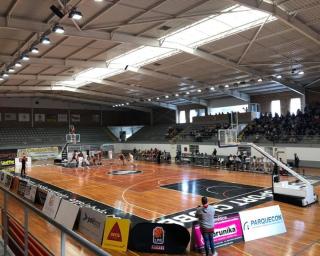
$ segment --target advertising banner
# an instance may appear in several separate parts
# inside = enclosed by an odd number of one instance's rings
[[[68,122],[68,115],[66,114],[58,114],[58,122]]]
[[[188,230],[184,227],[176,224],[170,224],[148,223],[137,223],[133,228],[130,233],[129,249],[142,252],[156,253],[185,254],[188,245],[190,241],[190,234]]]
[[[240,217],[245,241],[249,241],[257,239],[276,235],[281,234],[286,232],[286,229],[284,221],[279,205],[275,205],[277,206],[273,206],[244,211],[239,213]]]
[[[35,115],[34,113],[34,121],[37,122],[45,122],[45,114],[40,113],[36,113]]]
[[[15,168],[17,173],[20,172],[20,171],[22,167],[21,159],[17,157],[16,159],[15,157]],[[28,158],[27,156],[26,168],[30,168],[32,163],[30,155]]]
[[[13,178],[13,176],[7,173],[5,175],[5,184],[4,182],[5,187],[9,188],[10,189],[12,184]]]
[[[47,114],[46,117],[46,121],[50,123],[54,123],[57,122],[57,115],[55,114]]]
[[[18,152],[18,156],[20,157],[24,154],[22,153],[26,154],[26,156],[33,158],[31,159],[39,160],[44,159],[55,158],[57,157],[59,152],[58,147],[43,147],[39,148],[35,148],[19,149]]]
[[[9,149],[7,150],[0,150],[0,160],[14,160],[17,155],[17,150],[15,149]]]
[[[6,173],[1,171],[0,174],[0,180],[1,184],[5,185],[3,184],[5,184],[6,174]]]
[[[5,121],[15,121],[17,117],[16,118],[16,113],[5,113],[4,118]]]
[[[71,122],[80,122],[80,114],[71,114]]]
[[[48,193],[46,190],[39,188],[37,188],[36,196],[35,199],[35,203],[39,204],[40,206],[44,206]]]
[[[106,218],[106,215],[90,208],[84,207],[82,208],[81,209],[81,215],[78,230],[93,240],[101,246],[103,234]]]
[[[35,202],[35,199],[37,190],[37,186],[29,183],[27,183],[25,190],[25,192],[24,197],[29,200],[33,203]]]
[[[19,113],[18,116],[18,121],[21,122],[29,122],[30,120],[30,113]]]
[[[66,200],[62,199],[57,213],[55,219],[56,221],[66,227],[66,228],[73,229],[80,207]]]
[[[214,239],[215,247],[217,248],[243,241],[243,234],[239,214],[230,214],[232,215],[220,217],[216,219],[214,229]],[[199,225],[196,221],[193,226],[192,233],[193,248],[197,251],[201,249],[204,248],[204,242]]]
[[[106,249],[112,249],[117,251],[126,252],[127,250],[129,234],[130,224],[131,223],[129,219],[124,219],[110,218],[109,216],[106,220],[105,225],[103,240],[102,247]]]
[[[27,181],[23,180],[20,180],[19,182],[18,189],[17,193],[22,196],[24,196],[27,184]]]
[[[12,176],[12,180],[10,190],[15,193],[17,193],[19,188],[20,178],[18,176],[14,176],[13,178]]]
[[[42,211],[45,214],[49,217],[53,219],[54,219],[58,210],[61,200],[61,198],[57,196],[57,195],[52,192],[49,192],[47,195],[45,203],[43,208]]]
[[[13,159],[8,159],[6,160],[0,160],[0,169],[2,166],[2,168],[11,166],[15,166],[15,160]]]

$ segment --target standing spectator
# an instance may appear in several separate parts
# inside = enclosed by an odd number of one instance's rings
[[[298,153],[294,153],[294,167],[297,169],[299,169],[299,164],[300,160],[297,154]]]
[[[21,159],[20,158],[21,164],[21,177],[25,177],[26,175],[26,163],[28,160],[25,154],[23,152],[23,155]]]
[[[161,160],[161,151],[159,150],[156,157],[157,157],[157,163],[160,164]]]
[[[214,147],[213,156],[216,157],[217,153],[216,147],[215,149]]]
[[[214,218],[215,210],[213,206],[209,205],[208,206],[208,201],[207,197],[202,197],[201,201],[203,206],[199,206],[196,211],[196,215],[195,215],[199,220],[200,228],[202,235],[204,239],[206,255],[207,256],[209,255],[209,249],[211,249],[211,253],[215,256],[219,255],[215,252],[214,243]]]

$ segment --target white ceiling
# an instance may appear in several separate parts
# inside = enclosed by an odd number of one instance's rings
[[[320,69],[320,0],[277,0],[271,1],[239,0],[106,0],[99,2],[92,0],[47,1],[39,0],[1,0],[0,9],[0,72],[5,70],[16,62],[22,53],[28,51],[33,44],[41,51],[36,55],[29,53],[30,60],[26,62],[6,79],[0,82],[0,94],[16,93],[50,95],[74,96],[80,100],[90,100],[112,105],[116,105],[130,103],[125,107],[148,107],[156,105],[173,108],[179,104],[198,103],[206,106],[209,99],[230,96],[246,100],[252,95],[263,94],[293,90],[302,94],[306,88],[313,88],[320,85],[319,73]],[[151,45],[161,47],[161,39],[178,30],[235,5],[241,5],[273,14],[275,20],[201,45],[196,48],[180,49],[175,55],[157,60],[136,70],[129,67],[122,73],[88,83],[78,88],[55,86],[53,91],[53,84],[60,81],[72,81],[77,74],[89,68],[107,67],[107,62],[136,48]],[[67,15],[61,19],[54,15],[49,8],[53,4],[67,12],[75,6],[83,15],[83,20],[73,22]],[[65,28],[65,35],[60,35],[50,32],[52,27],[58,23]],[[47,34],[52,43],[46,46],[37,43],[42,34]],[[281,79],[274,77],[279,74],[283,75]],[[303,69],[304,75],[298,74]],[[260,77],[263,81],[257,82]],[[165,25],[167,30],[162,30]]]

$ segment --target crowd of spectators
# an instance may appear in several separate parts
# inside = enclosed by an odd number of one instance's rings
[[[165,137],[168,139],[171,139],[178,135],[183,129],[178,127],[169,127]]]
[[[319,106],[306,107],[304,113],[298,110],[296,114],[290,114],[289,112],[285,115],[280,115],[276,114],[272,117],[271,113],[262,114],[260,118],[256,119],[244,129],[242,135],[242,139],[246,139],[250,136],[254,136],[255,141],[261,138],[265,138],[270,141],[277,142],[288,142],[295,143],[301,140],[306,136],[312,137],[313,136],[320,136],[320,106]]]
[[[170,152],[162,151],[156,148],[152,148],[148,150],[142,150],[134,148],[133,153],[133,155],[136,160],[151,161],[157,162],[160,163],[161,161],[170,162],[171,162],[171,156]]]
[[[209,139],[213,137],[213,136],[217,137],[219,128],[220,129],[225,129],[229,128],[229,124],[214,124],[216,125],[204,126],[198,127],[190,131],[189,136],[193,137],[196,140],[194,141],[200,142],[204,139]]]

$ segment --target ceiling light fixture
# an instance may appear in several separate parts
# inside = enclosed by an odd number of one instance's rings
[[[227,84],[223,87],[228,88],[229,88],[229,85]]]
[[[25,54],[24,54],[21,56],[21,60],[26,61],[30,60],[29,56]]]
[[[190,93],[191,92],[186,92],[186,95],[189,95]]]
[[[180,95],[177,93],[174,95],[177,97]]]
[[[4,78],[6,78],[10,76],[6,73],[3,73],[2,76]]]
[[[22,64],[20,62],[16,62],[15,65],[15,67],[19,67],[17,68],[22,67]]]
[[[76,10],[74,7],[70,12],[69,14],[69,18],[76,20],[79,20],[83,18],[81,17],[83,17],[81,12]]]
[[[260,79],[259,77],[258,82],[262,82],[263,81],[261,77]]]
[[[160,98],[158,97],[155,99],[160,100]]]
[[[213,91],[216,89],[213,87],[211,87],[210,90]]]
[[[201,93],[203,91],[200,89],[198,89],[197,92]]]
[[[63,34],[65,31],[63,27],[57,24],[52,28],[52,30],[53,32],[59,34]]]
[[[148,101],[150,102],[151,100],[149,97]]]
[[[165,98],[169,98],[169,95],[166,95]]]
[[[34,47],[31,48],[31,53],[36,54],[40,53],[39,52],[38,48]]]
[[[298,72],[299,75],[303,75],[304,73],[304,71],[302,70]]]
[[[11,67],[9,69],[8,67],[8,72],[11,73],[15,72],[15,69]]]
[[[46,36],[43,36],[40,40],[41,43],[45,45],[47,45],[51,43],[50,39]]]
[[[282,75],[278,74],[280,75],[276,75],[277,80],[278,79],[281,79],[282,77]]]
[[[129,105],[129,102],[127,102],[126,105]]]

